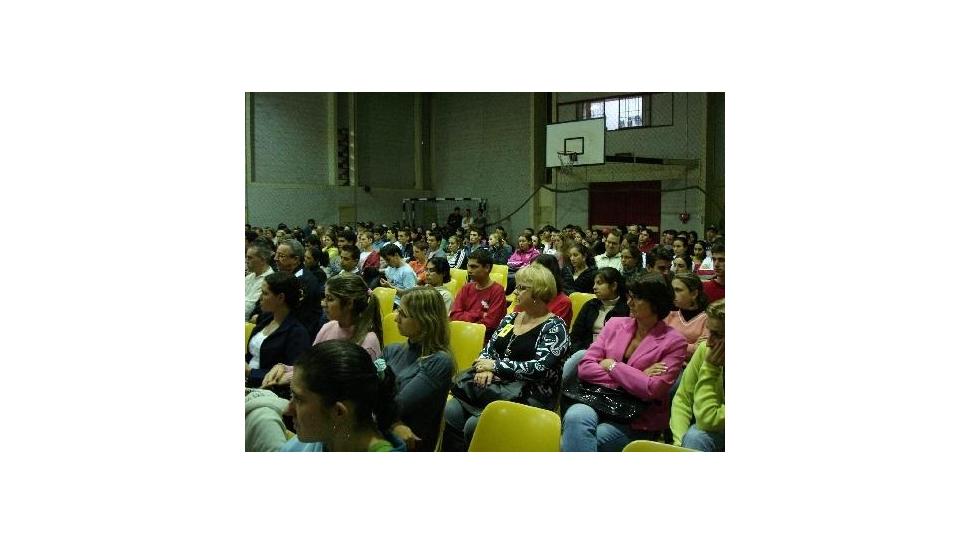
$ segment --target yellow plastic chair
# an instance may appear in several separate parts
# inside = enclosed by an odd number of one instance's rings
[[[396,312],[391,312],[383,317],[382,321],[383,339],[385,347],[391,344],[406,342],[407,338],[400,333],[396,321]]]
[[[517,303],[517,299],[514,293],[506,297],[507,305],[507,315],[514,313],[514,308]]]
[[[499,284],[503,287],[503,290],[507,289],[507,277],[499,273],[493,271],[489,275],[491,279],[495,282]]]
[[[595,298],[595,294],[580,292],[574,292],[568,296],[571,302],[572,312],[572,317],[570,325],[570,329],[575,321],[583,305],[590,300]]]
[[[507,288],[507,284],[508,274],[509,270],[508,265],[493,264],[492,268],[491,273],[497,273],[501,275],[502,279],[500,282],[503,286]]]
[[[255,327],[255,324],[249,322],[245,322],[245,349],[244,354],[248,353],[249,348],[248,346],[252,332]]]
[[[378,299],[380,306],[381,316],[386,316],[393,311],[393,306],[394,298],[396,294],[396,290],[392,288],[378,287],[372,290],[374,294]]]
[[[443,285],[451,294],[454,299],[457,292],[457,281],[453,279],[448,282],[443,284]]]
[[[456,366],[455,370],[456,376],[471,367],[473,361],[477,359],[484,345],[486,328],[484,324],[472,323],[457,320],[449,322],[450,348],[454,356]]]
[[[455,292],[459,291],[466,282],[467,284],[467,276],[468,278],[467,270],[454,268],[450,268],[450,275],[451,279],[455,282]]]
[[[482,413],[469,446],[469,452],[558,452],[560,448],[560,437],[561,421],[559,415],[547,410],[502,400],[487,404]]]
[[[623,452],[696,452],[694,450],[658,442],[646,440],[636,440],[631,442],[624,447]]]

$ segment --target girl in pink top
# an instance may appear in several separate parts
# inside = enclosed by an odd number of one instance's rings
[[[321,327],[314,340],[313,345],[329,340],[349,340],[363,347],[373,360],[379,358],[382,351],[382,342],[381,315],[377,297],[371,293],[363,279],[356,275],[338,275],[330,278],[326,283],[323,305],[330,320]],[[277,365],[271,369],[263,383],[264,388],[275,384],[282,385],[289,384],[292,378],[293,366]]]
[[[539,256],[540,252],[534,248],[531,241],[525,234],[518,236],[518,247],[509,258],[507,263],[511,272],[529,264]]]
[[[686,359],[689,361],[698,343],[708,338],[709,332],[707,328],[707,315],[705,311],[708,303],[706,295],[703,290],[701,280],[695,273],[677,273],[672,280],[672,286],[674,294],[674,304],[677,308],[670,313],[664,320],[667,324],[682,333],[688,342]]]

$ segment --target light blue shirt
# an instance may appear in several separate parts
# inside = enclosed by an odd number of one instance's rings
[[[415,272],[408,264],[404,263],[401,267],[394,267],[388,266],[384,271],[389,282],[399,289],[408,289],[417,286],[417,278]],[[400,296],[395,294],[394,303],[400,304]]]

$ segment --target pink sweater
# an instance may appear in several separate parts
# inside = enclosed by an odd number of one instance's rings
[[[686,360],[689,361],[695,350],[697,343],[708,338],[709,332],[706,326],[707,320],[707,314],[702,312],[689,321],[685,321],[680,310],[672,310],[664,321],[669,325],[680,332],[686,339],[688,343]]]
[[[517,269],[529,264],[539,256],[540,252],[534,248],[530,248],[528,251],[524,252],[517,250],[509,257],[507,264],[511,269]]]
[[[603,330],[586,352],[578,368],[578,377],[585,382],[622,390],[642,400],[654,401],[647,410],[631,422],[631,427],[636,430],[661,431],[666,429],[670,416],[669,391],[684,365],[687,342],[683,335],[662,321],[658,321],[642,340],[627,362],[622,359],[636,332],[636,319],[627,317],[614,317],[605,324]],[[657,362],[664,362],[667,367],[666,373],[647,377],[642,371]],[[600,365],[600,361],[607,358],[615,360],[617,366],[609,373]]]

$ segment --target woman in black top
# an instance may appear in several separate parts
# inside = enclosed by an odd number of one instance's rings
[[[247,385],[259,388],[265,374],[276,364],[293,365],[298,356],[311,347],[309,333],[292,312],[299,304],[302,296],[299,281],[291,273],[275,272],[264,279],[260,303],[263,312],[250,337],[246,355],[246,371]]]
[[[596,269],[595,263],[590,252],[589,248],[581,244],[575,244],[570,247],[568,257],[568,264],[563,267],[562,274],[564,289],[568,295],[574,292],[593,293],[593,286]]]
[[[563,388],[576,380],[578,365],[586,351],[609,319],[618,316],[629,316],[630,312],[626,299],[625,278],[613,267],[605,267],[596,271],[593,292],[596,297],[583,305],[574,321],[570,334],[570,348],[571,354],[564,364],[563,373]]]

